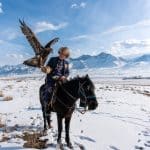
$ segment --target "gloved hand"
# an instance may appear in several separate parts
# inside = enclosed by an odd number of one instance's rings
[[[46,73],[46,67],[45,66],[41,66],[41,71],[45,73]]]
[[[48,66],[41,66],[41,71],[48,74],[49,73],[53,70]]]
[[[60,76],[62,77],[58,76],[53,76],[52,78],[53,78],[54,80],[65,81],[68,79],[64,76]]]
[[[66,78],[65,76],[61,76],[60,79],[61,80],[63,81],[67,79]]]
[[[57,76],[52,76],[52,79],[57,80],[61,79],[60,78],[60,77],[56,75]]]

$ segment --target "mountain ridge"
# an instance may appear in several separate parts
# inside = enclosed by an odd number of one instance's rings
[[[140,66],[144,64],[150,64],[150,54],[146,54],[136,57],[132,59],[128,60],[122,57],[117,57],[113,55],[108,53],[103,52],[99,54],[94,56],[88,55],[81,55],[80,57],[76,58],[70,58],[70,63],[71,69],[79,69],[90,68],[88,69],[95,68],[113,68],[115,67],[120,68],[124,68],[126,69],[134,67]],[[0,67],[0,76],[16,75],[29,74],[36,73],[40,73],[39,69],[33,67],[29,67],[22,64],[17,64],[19,65],[5,65]]]

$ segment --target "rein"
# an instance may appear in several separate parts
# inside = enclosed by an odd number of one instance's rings
[[[71,94],[61,85],[60,86],[65,93],[70,97],[75,100],[78,98],[75,97]]]
[[[79,81],[79,85],[78,94],[81,94],[85,99],[85,101],[83,102],[87,103],[89,97],[90,98],[95,97],[93,96],[86,96],[85,92],[83,88],[83,86],[86,82],[85,80],[85,82],[81,84]],[[65,93],[71,98],[76,101],[77,97],[75,97],[71,94],[61,85],[60,86]],[[75,106],[70,107],[65,104],[58,96],[56,96],[59,102],[67,108],[69,109],[73,109],[74,107]],[[82,114],[85,114],[86,110],[87,111],[86,107],[84,107],[84,110],[80,110],[80,109],[76,107],[75,109]]]
[[[85,114],[87,110],[85,106],[84,109],[85,110],[79,110],[81,109],[76,107],[76,109],[79,113],[84,114]]]

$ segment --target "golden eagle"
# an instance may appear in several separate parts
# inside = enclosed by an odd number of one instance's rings
[[[23,64],[30,66],[36,67],[40,67],[39,68],[44,65],[46,61],[48,56],[53,49],[50,47],[57,42],[58,42],[59,38],[55,38],[47,43],[45,46],[42,46],[38,40],[35,35],[32,31],[26,24],[24,21],[19,20],[20,24],[21,31],[22,31],[25,36],[32,47],[35,53],[35,56],[34,57],[24,61]]]

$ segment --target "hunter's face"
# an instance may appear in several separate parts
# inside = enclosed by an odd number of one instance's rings
[[[62,52],[61,52],[59,56],[63,59],[64,59],[68,58],[70,54],[69,49],[66,49]]]
[[[66,56],[62,54],[59,54],[59,57],[62,59],[66,59]]]

